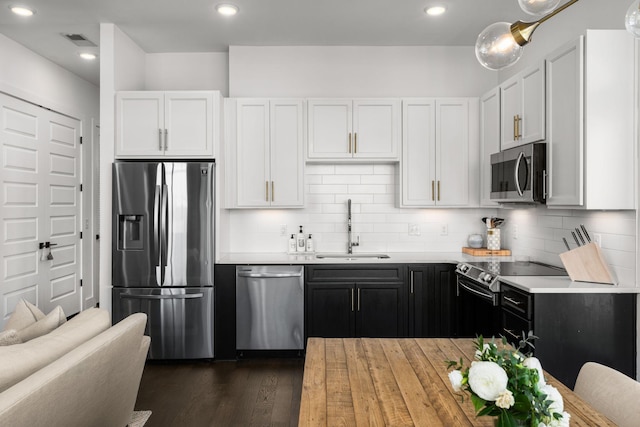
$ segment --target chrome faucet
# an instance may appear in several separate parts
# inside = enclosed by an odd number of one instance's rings
[[[348,217],[347,226],[348,236],[347,253],[352,255],[353,251],[353,247],[355,246],[359,246],[359,236],[357,236],[357,242],[353,242],[352,239],[352,232],[351,203],[351,199],[348,199]]]

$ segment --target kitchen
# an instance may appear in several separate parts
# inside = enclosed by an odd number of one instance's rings
[[[100,122],[101,206],[100,236],[111,236],[111,183],[109,172],[114,156],[115,130],[115,92],[122,90],[220,90],[225,97],[332,98],[477,97],[529,66],[554,48],[591,28],[622,28],[621,19],[628,5],[609,5],[605,14],[594,1],[583,0],[539,29],[520,62],[510,69],[497,73],[482,69],[475,60],[472,48],[467,46],[448,47],[426,46],[393,47],[357,46],[313,47],[279,46],[274,47],[230,46],[228,54],[210,53],[147,53],[116,25],[102,24],[100,38],[101,76],[100,87]],[[220,209],[218,217],[218,253],[246,254],[247,263],[259,263],[286,251],[289,237],[301,224],[313,237],[318,252],[343,252],[346,247],[346,200],[353,200],[353,232],[361,238],[356,251],[391,253],[459,253],[469,234],[484,232],[483,216],[505,217],[502,242],[514,255],[558,265],[558,253],[565,251],[561,237],[583,222],[594,235],[600,235],[605,256],[623,286],[635,287],[637,282],[636,227],[636,210],[615,211],[535,208],[504,208],[481,204],[479,184],[479,162],[469,170],[469,193],[472,199],[466,208],[397,209],[399,179],[397,162],[357,164],[306,162],[304,176],[304,209]],[[103,249],[100,260],[100,283],[110,284],[111,253]],[[29,96],[33,89],[14,76],[2,76],[3,89],[18,87]],[[106,308],[110,305],[111,288],[104,284],[100,290],[100,305]],[[219,162],[217,183],[222,186],[226,166]],[[74,101],[60,100],[60,104],[76,105]]]

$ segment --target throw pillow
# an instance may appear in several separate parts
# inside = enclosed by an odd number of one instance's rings
[[[12,314],[5,324],[5,331],[13,329],[20,330],[25,328],[37,322],[45,317],[44,313],[31,303],[23,299],[21,299],[16,306]]]
[[[30,340],[46,334],[57,328],[61,323],[61,319],[63,319],[62,323],[66,322],[66,318],[61,307],[59,306],[54,309],[42,319],[25,328],[18,331],[18,335],[23,342],[26,342]]]
[[[19,336],[16,330],[15,329],[11,329],[1,332],[0,333],[0,346],[5,346],[22,343],[22,341]]]

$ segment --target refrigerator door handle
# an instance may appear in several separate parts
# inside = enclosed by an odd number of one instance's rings
[[[159,245],[160,225],[159,221],[160,221],[159,215],[160,209],[161,187],[160,185],[156,185],[155,188],[154,200],[153,215],[153,258],[155,261],[155,265],[156,267],[160,265],[160,261],[159,256],[160,256]]]
[[[161,228],[160,241],[162,276],[162,282],[164,283],[165,272],[167,264],[167,251],[169,227],[168,214],[168,187],[165,183],[162,187],[161,206]]]
[[[166,295],[137,295],[121,294],[121,299],[145,299],[149,300],[166,299],[194,299],[201,298],[205,295],[202,293],[194,293],[192,294],[188,294]]]

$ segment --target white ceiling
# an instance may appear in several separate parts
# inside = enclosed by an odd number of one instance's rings
[[[148,53],[175,52],[225,52],[230,45],[379,45],[384,46],[451,45],[473,45],[478,34],[487,25],[497,21],[534,20],[521,11],[516,0],[232,0],[31,0],[0,0],[0,32],[30,49],[97,85],[99,81],[99,63],[82,61],[77,54],[81,49],[62,37],[61,33],[80,33],[99,46],[99,24],[103,22],[114,23]],[[215,11],[215,5],[223,2],[232,2],[240,8],[239,14],[231,18],[219,16]],[[27,19],[16,16],[7,8],[12,4],[23,4],[35,9],[37,14]],[[425,7],[434,4],[445,5],[448,10],[446,14],[436,18],[427,16],[424,12]],[[99,53],[99,48],[93,48],[94,53]]]

